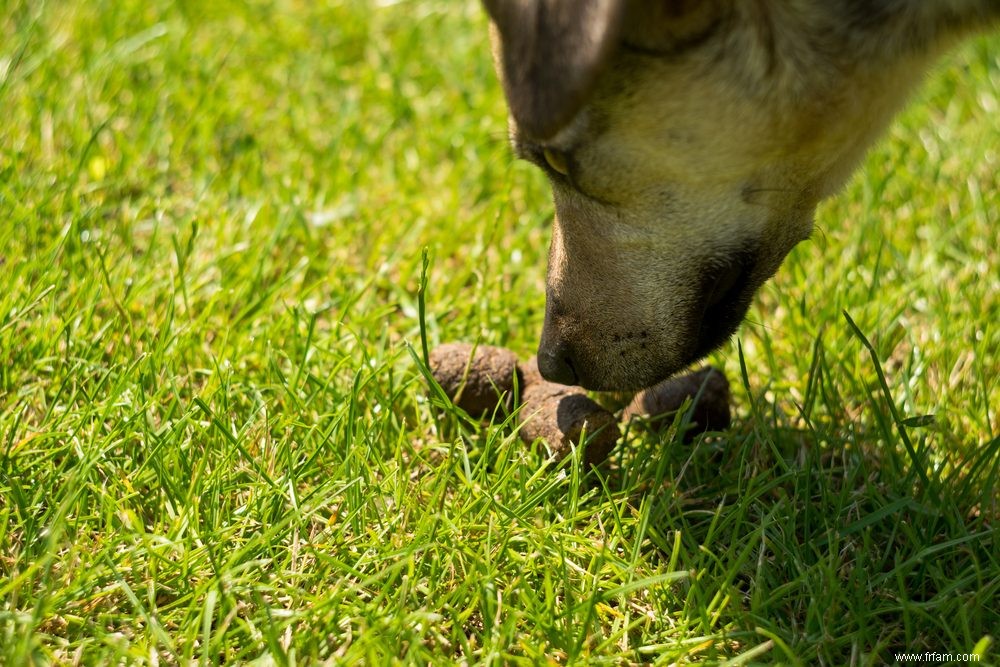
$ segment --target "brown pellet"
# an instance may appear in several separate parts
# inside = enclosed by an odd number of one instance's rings
[[[720,370],[707,366],[698,371],[671,378],[638,393],[622,413],[622,420],[627,421],[635,417],[642,417],[652,428],[667,428],[673,423],[673,417],[689,398],[694,401],[691,417],[692,427],[684,433],[684,441],[688,442],[702,432],[723,430],[729,427],[731,420],[729,382]]]
[[[506,402],[505,407],[510,408],[515,380],[518,373],[518,359],[512,351],[502,348],[485,345],[474,346],[467,343],[449,343],[438,346],[430,354],[430,368],[433,376],[453,402],[471,415],[478,417],[491,414],[499,407],[502,401]]]
[[[521,377],[525,383],[521,393],[522,404],[517,414],[520,437],[528,444],[543,440],[557,459],[562,459],[570,453],[573,447],[584,446],[583,459],[587,465],[597,465],[606,459],[620,437],[619,427],[614,416],[588,397],[583,389],[547,382],[538,374],[536,362],[534,358],[520,366]]]

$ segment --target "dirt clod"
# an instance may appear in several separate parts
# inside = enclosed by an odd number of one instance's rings
[[[490,414],[495,411],[502,401],[510,409],[515,379],[518,372],[518,361],[516,355],[508,349],[484,345],[474,346],[467,343],[449,343],[438,346],[430,354],[430,368],[433,376],[453,402],[470,414],[477,417]]]
[[[731,419],[729,382],[720,370],[707,366],[698,371],[671,378],[638,393],[622,413],[622,421],[627,421],[635,417],[641,417],[653,428],[665,428],[673,424],[673,417],[689,398],[694,402],[691,418],[692,427],[684,433],[684,442],[690,442],[697,435],[706,431],[716,431],[728,428]]]
[[[549,450],[560,460],[568,455],[574,446],[579,447],[583,435],[585,449],[583,453],[584,462],[593,466],[605,460],[619,439],[620,431],[614,416],[587,396],[584,389],[547,382],[538,374],[536,360],[533,358],[519,367],[525,384],[521,392],[522,404],[518,413],[519,432],[521,439],[528,443],[544,440]]]

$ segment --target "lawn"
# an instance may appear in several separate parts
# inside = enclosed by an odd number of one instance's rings
[[[489,62],[485,20],[477,3],[424,0],[376,2],[93,0],[87,2],[0,0],[0,664],[431,663],[894,664],[896,652],[979,653],[982,665],[1000,662],[1000,192],[1000,37],[980,37],[943,61],[842,194],[820,208],[814,238],[800,245],[760,295],[738,335],[710,358],[733,382],[733,427],[682,445],[677,426],[659,434],[631,428],[603,472],[586,472],[573,457],[558,464],[522,442],[501,414],[489,425],[473,421],[431,391],[420,364],[422,342],[473,341],[532,354],[541,328],[551,201],[542,175],[509,155],[502,99]]]

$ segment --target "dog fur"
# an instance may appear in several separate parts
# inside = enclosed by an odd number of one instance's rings
[[[511,140],[516,154],[541,166],[551,181],[556,211],[548,267],[545,320],[538,355],[540,371],[550,380],[601,390],[636,390],[664,379],[723,343],[739,326],[757,289],[774,273],[793,246],[810,235],[816,203],[836,192],[936,58],[966,35],[993,27],[1000,18],[1000,0],[484,0],[491,22],[494,57],[511,113]]]

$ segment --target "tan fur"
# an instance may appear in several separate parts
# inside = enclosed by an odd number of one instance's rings
[[[549,262],[547,314],[539,352],[540,367],[546,376],[596,389],[636,389],[663,379],[723,342],[739,323],[755,290],[776,271],[791,248],[810,234],[815,204],[837,191],[936,56],[966,30],[1000,13],[997,2],[928,2],[918,10],[900,2],[899,14],[872,16],[873,25],[853,26],[828,3],[779,0],[647,3],[629,2],[619,20],[618,48],[610,50],[571,119],[549,136],[532,136],[521,129],[513,103],[512,140],[517,154],[545,165],[541,148],[561,150],[572,167],[569,178],[550,171],[556,211]],[[970,5],[970,21],[952,20],[953,28],[943,31],[943,17],[926,8],[935,3],[962,17],[959,5]],[[504,33],[513,27],[493,28],[496,60],[504,61]],[[869,4],[847,1],[840,10],[864,11]],[[713,289],[726,296],[712,309]],[[532,117],[529,127],[547,127]]]

